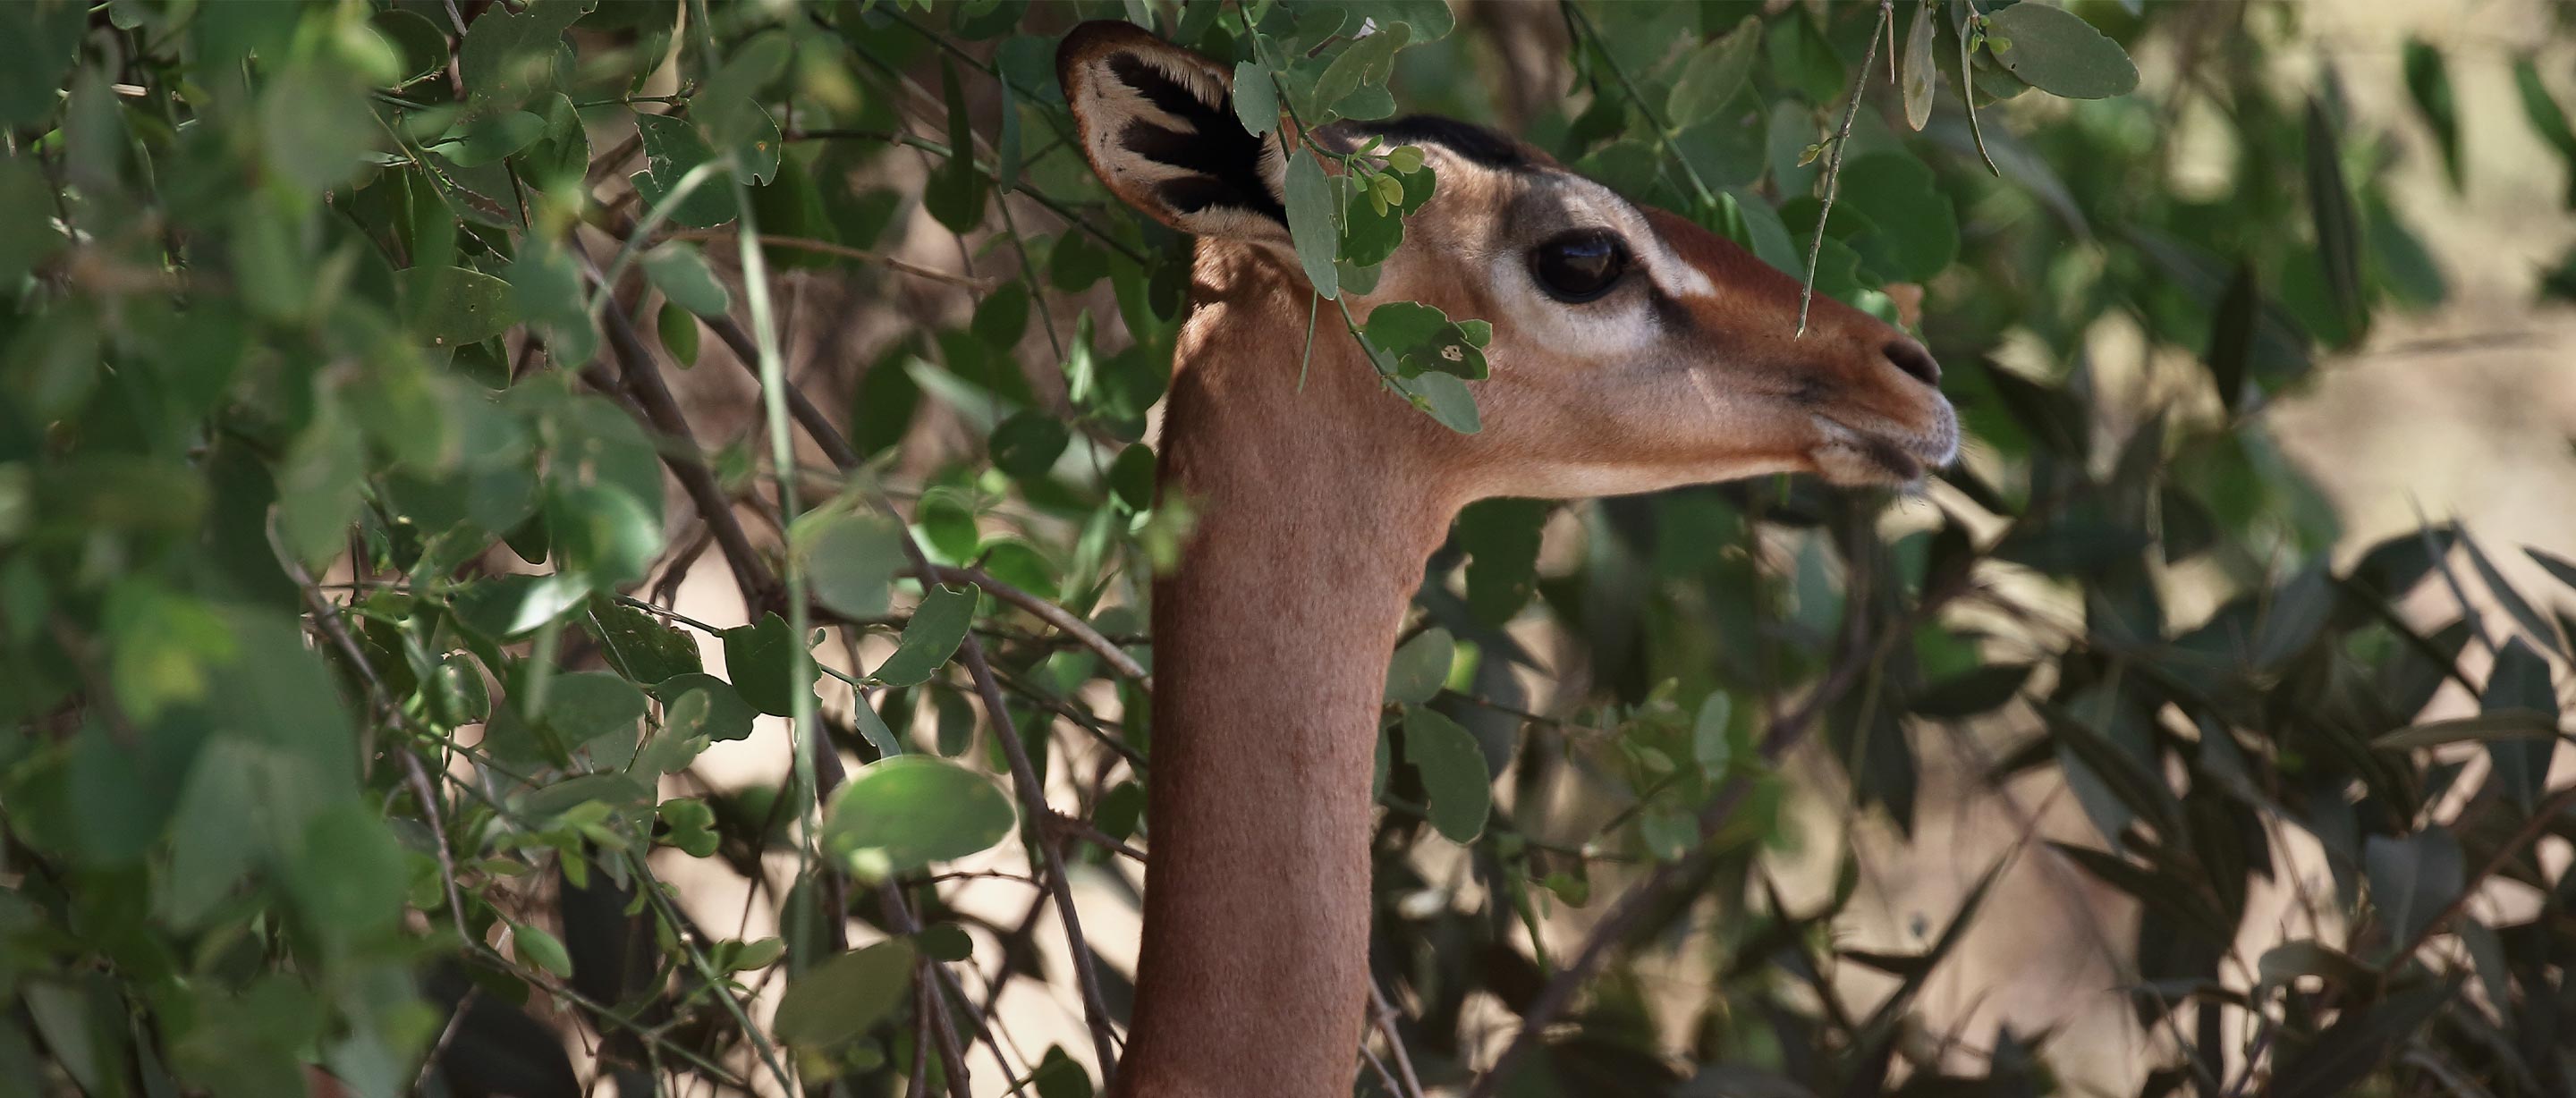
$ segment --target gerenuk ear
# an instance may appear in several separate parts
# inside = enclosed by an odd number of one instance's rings
[[[1208,58],[1166,42],[1130,23],[1103,20],[1082,23],[1067,35],[1056,54],[1059,79],[1077,125],[1082,151],[1100,178],[1123,200],[1165,223],[1190,234],[1286,245],[1289,240],[1283,201],[1286,146],[1278,129],[1265,138],[1252,135],[1238,118],[1231,100],[1231,73]]]

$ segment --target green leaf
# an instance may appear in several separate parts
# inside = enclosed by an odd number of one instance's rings
[[[931,755],[911,754],[877,760],[855,771],[830,808],[821,835],[827,850],[844,858],[862,850],[879,852],[887,872],[902,873],[981,852],[1006,838],[1018,822],[1012,800],[992,778]]]
[[[758,135],[762,125],[772,125],[758,101],[760,92],[785,72],[794,55],[794,41],[785,31],[773,29],[760,32],[730,52],[721,67],[707,77],[691,98],[691,113],[714,147],[734,147]]]
[[[469,25],[459,50],[459,69],[471,102],[478,107],[510,108],[526,101],[553,79],[553,64],[564,32],[593,6],[593,0],[538,0],[514,14],[506,8],[484,12]]]
[[[1312,100],[1318,110],[1330,112],[1363,86],[1382,86],[1392,74],[1394,54],[1410,40],[1411,28],[1401,23],[1380,26],[1377,32],[1360,37],[1332,61],[1317,78]],[[1353,117],[1374,117],[1360,112]]]
[[[760,712],[775,716],[791,716],[798,692],[811,693],[815,671],[811,659],[802,661],[805,673],[800,682],[795,670],[795,655],[803,649],[787,623],[775,613],[766,613],[758,623],[722,631],[721,635],[728,673],[742,698]]]
[[[2031,676],[2033,668],[2031,664],[1990,664],[1932,682],[1913,694],[1910,708],[1915,715],[1937,719],[1958,719],[1986,713],[2012,700]]]
[[[52,187],[30,157],[0,157],[0,286],[13,287],[35,264],[63,243],[62,235],[53,229],[51,207]]]
[[[1732,763],[1736,748],[1730,734],[1732,707],[1731,696],[1722,691],[1714,691],[1704,700],[1694,717],[1692,736],[1694,760],[1705,773],[1713,777],[1722,775]]]
[[[78,53],[82,36],[88,24],[87,5],[71,0],[20,2],[0,4],[0,131],[27,128],[51,117]]]
[[[2567,169],[2569,183],[2561,206],[2576,210],[2576,128],[2571,128],[2568,118],[2548,88],[2531,57],[2527,55],[2516,59],[2514,70],[2517,88],[2526,118],[2537,135],[2557,153]]]
[[[1316,293],[1328,299],[1338,298],[1340,291],[1335,264],[1339,230],[1334,221],[1332,184],[1325,174],[1319,160],[1311,153],[1300,151],[1292,155],[1286,172],[1285,203],[1292,239],[1301,265]]]
[[[833,508],[813,512],[796,522],[789,541],[802,563],[812,596],[829,610],[854,620],[881,617],[890,607],[892,578],[907,563],[903,548],[903,530],[894,519],[872,508],[863,510]]]
[[[2392,950],[2426,932],[2464,887],[2465,871],[2461,849],[2447,830],[2435,825],[2419,833],[2399,838],[2371,835],[2364,847],[2364,867],[2373,903],[2393,940],[2388,944]]]
[[[751,733],[757,713],[731,683],[702,672],[684,672],[657,683],[652,690],[666,710],[663,736],[684,739],[703,737],[715,742],[742,740]]]
[[[2260,294],[2252,264],[2240,262],[2223,295],[2213,316],[2206,363],[2223,406],[2233,414],[2243,399],[2248,366],[2253,352],[2256,323],[2259,317]]]
[[[2540,714],[2554,727],[2560,712],[2548,662],[2520,638],[2513,638],[2497,653],[2481,698],[2482,715],[2527,712]],[[2514,806],[2527,815],[2535,810],[2541,798],[2556,745],[2553,740],[2490,740],[2487,751],[2494,772],[2492,779]]]
[[[1761,52],[1763,26],[1758,16],[1747,15],[1728,33],[1704,44],[1688,57],[1666,100],[1666,121],[1675,128],[1686,128],[1713,118],[1744,87]]]
[[[2321,102],[2311,97],[2307,105],[2304,124],[2306,181],[2319,254],[2333,307],[2344,322],[2347,345],[2358,341],[2368,321],[2362,294],[2360,227],[2342,169],[2340,143],[2333,121]]]
[[[730,305],[729,291],[717,278],[697,248],[684,242],[672,241],[651,248],[640,256],[640,263],[647,276],[668,300],[700,316],[721,317],[727,315]]]
[[[988,179],[973,166],[970,118],[961,83],[953,64],[942,57],[942,89],[948,115],[948,139],[952,155],[932,172],[922,198],[923,205],[941,225],[961,234],[980,225],[984,217]]]
[[[395,65],[390,83],[396,87],[412,83],[443,69],[448,58],[448,46],[445,34],[426,17],[416,12],[388,9],[376,13],[370,20],[370,26],[393,49]]]
[[[548,685],[543,712],[539,719],[553,729],[567,747],[577,747],[605,736],[633,732],[635,722],[644,714],[645,698],[635,686],[611,672],[581,671],[556,673]],[[624,764],[624,758],[598,760],[610,764]],[[624,746],[632,750],[632,735]]]
[[[1877,253],[1885,264],[1881,272],[1892,281],[1924,282],[1939,274],[1957,257],[1960,241],[1956,215],[1948,196],[1941,191],[1929,166],[1903,152],[1885,152],[1856,157],[1846,164],[1841,177],[1841,200],[1877,226],[1868,237],[1880,245]]]
[[[915,949],[907,939],[891,939],[831,958],[790,980],[774,1014],[773,1029],[779,1041],[812,1049],[833,1046],[858,1037],[891,1015],[911,994]]]
[[[645,610],[602,595],[591,601],[585,626],[600,642],[603,656],[614,670],[632,682],[647,684],[662,682],[674,676],[702,670],[698,648],[690,636]]]
[[[1045,477],[1054,467],[1071,441],[1070,429],[1052,414],[1032,409],[1015,413],[996,426],[988,443],[995,467],[1016,480],[1027,481]]]
[[[1448,373],[1435,372],[1407,378],[1392,378],[1389,383],[1418,408],[1443,425],[1461,434],[1475,434],[1482,428],[1473,395],[1462,380]]]
[[[547,127],[546,119],[526,110],[463,119],[446,136],[426,146],[461,167],[475,167],[495,162],[525,149],[545,134]]]
[[[2441,53],[2418,37],[2410,35],[2403,46],[2402,63],[2404,81],[2415,106],[2435,136],[2447,174],[2455,192],[2463,187],[2460,135],[2455,97],[2446,64]]]
[[[1375,306],[1363,322],[1362,331],[1370,343],[1391,354],[1400,355],[1430,341],[1451,323],[1440,309],[1420,302],[1398,301]]]
[[[656,332],[661,345],[678,367],[684,370],[695,366],[700,343],[699,323],[694,315],[674,301],[666,300],[656,315]]]
[[[550,933],[529,924],[512,922],[512,944],[519,961],[560,978],[569,979],[573,973],[572,962],[562,942]]]
[[[979,596],[973,588],[961,590],[935,585],[926,587],[924,598],[906,628],[898,648],[868,678],[889,686],[913,686],[926,681],[956,653],[971,626]]]
[[[1232,104],[1238,119],[1249,132],[1257,137],[1266,135],[1279,127],[1281,114],[1271,71],[1255,59],[1237,63],[1231,88]]]
[[[2385,750],[2409,750],[2461,742],[2495,742],[2511,740],[2555,740],[2560,734],[2553,715],[2535,710],[2514,707],[2502,708],[2475,716],[2435,721],[2413,725],[2380,735],[2372,740],[2372,746]]]
[[[1005,350],[1017,344],[1025,332],[1031,307],[1031,298],[1025,285],[1016,281],[1006,283],[996,289],[976,306],[970,325],[971,334],[994,350]]]
[[[646,158],[646,169],[630,178],[639,196],[656,209],[670,202],[684,178],[716,156],[695,127],[684,119],[663,115],[638,114],[634,119]],[[709,228],[734,219],[738,209],[730,187],[724,185],[721,175],[705,175],[668,213],[669,220],[688,227]]]
[[[1900,83],[1906,119],[1910,129],[1920,132],[1929,121],[1939,74],[1933,55],[1937,9],[1929,4],[1915,6],[1903,54]]]
[[[464,267],[414,268],[395,274],[406,326],[435,346],[451,346],[479,342],[499,334],[518,322],[510,285],[498,278]]]
[[[2042,2],[2019,3],[1986,16],[1990,47],[1996,58],[2015,76],[2045,91],[2067,98],[2094,99],[2125,95],[2137,88],[2138,69],[2122,48],[2080,17]]]
[[[1443,836],[1462,844],[1471,842],[1482,832],[1491,807],[1491,775],[1475,737],[1452,719],[1423,705],[1408,705],[1405,717],[1405,760],[1417,769],[1426,791],[1430,820]]]
[[[1418,705],[1428,701],[1438,693],[1447,680],[1455,654],[1455,642],[1447,630],[1435,626],[1399,646],[1392,656],[1384,694],[1385,700]]]

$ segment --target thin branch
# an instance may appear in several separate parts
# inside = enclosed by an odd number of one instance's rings
[[[1078,617],[1060,606],[993,576],[980,567],[960,567],[931,566],[926,577],[945,584],[963,583],[975,585],[1005,602],[1028,612],[1069,635],[1100,656],[1124,677],[1150,686],[1149,675],[1145,668],[1116,644]],[[917,576],[923,575],[917,570],[906,570]]]
[[[1397,1030],[1397,1013],[1373,974],[1369,980],[1369,990],[1373,1003],[1375,1020],[1387,1043],[1398,1075],[1404,1085],[1396,1091],[1405,1098],[1422,1098],[1426,1093],[1410,1060],[1408,1052]]]
[[[964,276],[923,266],[881,253],[816,239],[763,233],[756,238],[763,246],[782,247],[816,252],[878,264],[900,273],[967,289],[979,293],[989,292],[996,284],[993,279]],[[738,239],[739,233],[718,229],[688,229],[667,234],[668,239],[703,241],[729,241]]]
[[[1059,851],[1051,844],[1040,843],[1038,848],[1048,871],[1048,887],[1064,926],[1104,1084],[1115,1075],[1116,1044],[1092,954],[1081,929]],[[1002,746],[1021,802],[1033,816],[1051,812],[979,638],[969,631],[959,650]],[[794,386],[783,386],[777,396],[784,401],[788,412],[835,464],[845,471],[858,467],[858,455],[823,415]],[[868,491],[869,502],[898,523],[899,545],[916,574],[935,575],[937,566],[928,560],[899,512],[880,489]],[[758,350],[748,359],[742,353],[751,342],[730,318],[709,318],[710,327],[726,342],[746,370],[754,370]]]
[[[681,444],[679,450],[662,449],[662,459],[699,511],[730,567],[752,613],[777,603],[777,580],[748,539],[729,501],[707,467],[695,455],[700,452],[693,432],[660,374],[656,359],[641,340],[622,305],[602,286],[601,318],[625,387],[656,431]],[[597,267],[585,260],[594,281],[598,276]],[[745,364],[756,369],[756,358]]]
[[[1842,122],[1836,134],[1828,139],[1831,146],[1824,180],[1825,188],[1816,228],[1811,243],[1805,277],[1802,284],[1797,335],[1802,337],[1807,327],[1822,242],[1838,192],[1839,179],[1850,134],[1863,99],[1870,68],[1878,49],[1879,29],[1874,28]],[[1893,9],[1892,0],[1879,0],[1881,26],[1892,31]]]

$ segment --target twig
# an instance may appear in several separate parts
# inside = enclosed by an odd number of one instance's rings
[[[964,583],[974,585],[1002,600],[1030,613],[1071,636],[1100,656],[1124,677],[1150,686],[1149,676],[1144,667],[1117,645],[1070,611],[993,576],[980,567],[930,566],[926,578],[945,584]],[[919,570],[906,570],[920,576]]]
[[[274,556],[314,613],[316,624],[343,654],[366,685],[373,704],[397,724],[409,728],[413,724],[409,714],[402,709],[347,630],[336,604],[323,596],[307,568],[282,546],[272,517],[267,533]],[[395,748],[407,765],[409,780],[435,840],[434,847],[453,924],[465,947],[470,948],[479,941],[465,925],[461,892],[457,883],[456,863],[443,822],[440,800],[416,754],[407,743]]]
[[[1050,810],[1040,820],[1042,827],[1081,839],[1142,864],[1148,860],[1145,853],[1082,820]]]
[[[879,264],[897,272],[982,293],[989,292],[996,282],[992,279],[963,276],[923,266],[880,253],[816,239],[762,233],[756,239],[764,246],[794,248]],[[668,239],[703,241],[722,241],[738,239],[739,233],[714,229],[688,229],[667,234]]]
[[[1063,923],[1104,1085],[1114,1076],[1116,1045],[1092,955],[1075,910],[1060,854],[1052,844],[1041,844],[1039,851],[1049,872],[1048,887]],[[970,630],[959,650],[1004,750],[1020,800],[1032,815],[1051,812],[981,643]],[[858,455],[823,415],[794,386],[782,386],[776,395],[825,455],[845,471],[858,467]],[[937,574],[893,504],[880,489],[867,492],[871,504],[897,521],[899,545],[916,574]],[[731,347],[746,370],[754,370],[757,351],[748,359],[742,353],[749,341],[730,318],[709,318],[710,327]]]
[[[699,453],[694,434],[663,380],[651,351],[645,347],[624,310],[603,284],[601,318],[626,389],[657,431],[682,445],[678,453],[664,448],[661,458],[696,506],[729,565],[753,614],[778,601],[777,581],[750,542],[724,493],[704,464],[694,456]],[[593,280],[598,278],[597,267],[584,259]]]
[[[1376,1022],[1389,1046],[1390,1052],[1399,1076],[1404,1086],[1397,1091],[1406,1098],[1422,1098],[1426,1093],[1410,1060],[1409,1055],[1396,1027],[1397,1013],[1373,974],[1369,980],[1369,990],[1374,1005]]]
[[[1830,214],[1838,193],[1839,178],[1850,133],[1863,99],[1870,67],[1878,50],[1879,28],[1874,28],[1842,122],[1837,132],[1828,139],[1831,146],[1824,180],[1825,188],[1809,253],[1806,274],[1802,284],[1797,335],[1802,337],[1807,327],[1821,249]],[[1892,30],[1893,0],[1879,0],[1881,26]]]

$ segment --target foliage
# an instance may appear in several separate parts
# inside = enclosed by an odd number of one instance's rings
[[[1188,517],[1154,500],[1146,414],[1162,392],[1187,283],[1188,243],[1110,200],[1071,148],[1052,44],[1078,17],[1134,17],[1230,66],[1248,126],[1386,117],[1403,106],[1497,118],[1486,52],[1508,20],[1462,29],[1440,0],[839,2],[0,3],[0,1003],[0,1091],[36,1094],[301,1094],[311,1064],[357,1094],[572,1094],[594,1073],[626,1093],[963,1091],[966,1047],[1051,1096],[1088,1093],[1095,1075],[1062,1051],[1007,1057],[960,975],[1078,987],[1101,1052],[1132,988],[1081,949],[1051,973],[1021,926],[960,912],[938,865],[1000,845],[1071,924],[1064,860],[1129,877],[1150,755],[1141,606]],[[2152,1061],[2139,1093],[2562,1092],[2570,1079],[2569,876],[2537,843],[2576,837],[2575,791],[2547,783],[2572,633],[2560,592],[2515,591],[2472,531],[2435,523],[2337,563],[2338,517],[2272,442],[2263,418],[2389,311],[2437,304],[2446,288],[2385,191],[2392,137],[2348,126],[2334,73],[2290,89],[2265,64],[2296,41],[2297,5],[1575,3],[1558,8],[1575,87],[1515,121],[1536,146],[1927,338],[1976,443],[1923,509],[1784,479],[1572,506],[1576,563],[1539,568],[1545,505],[1480,503],[1435,557],[1387,684],[1375,966],[1409,1072],[1474,1094],[2035,1093],[2053,1088],[2051,1034],[1927,1034],[1918,994],[1976,924],[1993,872],[1909,954],[1842,948],[1832,930],[1860,890],[1847,852],[1823,903],[1784,902],[1802,796],[1912,832],[1932,753],[1976,759],[1990,781],[2054,773],[2098,834],[2009,855],[2062,859],[2138,905],[2116,961]],[[1451,428],[1473,431],[1483,349],[1510,320],[1348,307],[1437,184],[1416,150],[1298,150],[1286,202],[1302,269],[1392,386]],[[907,309],[846,407],[789,385],[773,287],[797,278],[949,295],[953,309]],[[675,864],[738,874],[776,907],[778,935],[741,940],[665,883]],[[2170,189],[2168,124],[2191,105],[2211,106],[2233,159],[2223,196]],[[728,426],[674,394],[672,373],[722,357],[757,383],[761,414]],[[2417,43],[2405,79],[2456,181],[2459,115],[2440,53]],[[693,777],[702,754],[775,727],[777,784],[719,789]],[[2113,324],[2190,373],[2137,389],[2109,384],[2089,337]],[[671,602],[692,567],[732,575],[742,613],[706,623]],[[2291,828],[2332,882],[2284,916],[2254,903],[2263,883],[2298,878]],[[2576,166],[2562,105],[2528,61],[2518,87],[2536,132]],[[979,273],[925,272],[893,253],[936,234]],[[1531,699],[1513,669],[1549,667],[1592,693]],[[1488,998],[1527,1022],[1491,1067]],[[2480,700],[2477,717],[2424,719],[2446,683]],[[1683,1002],[1647,990],[1659,969],[1716,989]],[[554,1027],[595,1033],[578,1073]],[[968,425],[982,445],[945,446],[927,421]],[[1811,739],[1824,765],[1783,771],[1783,752]],[[1866,969],[1894,990],[1856,999],[1843,976]],[[2195,68],[2140,80],[2149,51]]]

